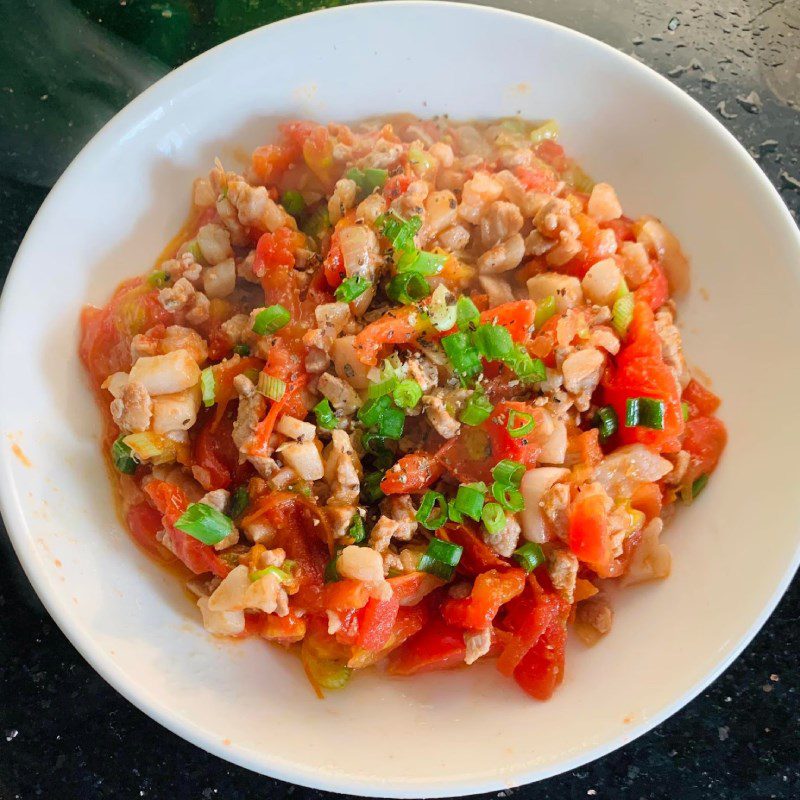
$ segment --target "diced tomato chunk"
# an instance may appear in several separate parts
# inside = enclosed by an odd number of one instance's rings
[[[451,626],[439,619],[434,618],[418,633],[409,639],[390,655],[388,669],[390,674],[403,676],[451,668],[463,663],[466,652],[462,629]]]
[[[550,624],[537,642],[527,653],[514,671],[514,679],[523,690],[531,696],[542,701],[550,698],[557,687],[563,680],[565,660],[565,649],[567,632],[565,620],[558,615]]]
[[[573,502],[569,516],[568,539],[569,547],[577,557],[597,571],[607,571],[613,556],[603,495],[580,496]]]
[[[391,636],[400,606],[398,598],[393,594],[386,600],[370,599],[361,613],[359,623],[359,633],[356,644],[364,649],[370,651],[379,651],[387,644]]]
[[[386,473],[380,485],[382,491],[387,495],[396,494],[410,494],[424,491],[439,479],[443,472],[443,467],[434,457],[424,453],[415,453],[401,457]]]
[[[686,425],[686,430],[682,446],[690,455],[690,464],[685,477],[685,482],[690,483],[702,475],[710,475],[716,467],[727,442],[727,432],[725,426],[716,416],[691,418]]]
[[[714,414],[718,408],[721,402],[719,397],[696,380],[692,379],[683,391],[682,400],[688,404],[690,418],[701,416],[709,416]]]
[[[464,524],[449,523],[437,531],[437,537],[461,546],[463,550],[458,569],[460,573],[468,575],[477,575],[490,569],[508,569],[509,563],[496,554],[471,528]]]
[[[530,339],[534,324],[536,305],[532,300],[522,300],[502,304],[481,313],[480,320],[482,324],[494,324],[504,326],[508,329],[514,342],[524,342]]]
[[[501,571],[495,569],[489,570],[477,576],[469,596],[461,599],[449,598],[444,601],[441,609],[444,620],[449,624],[475,630],[483,630],[490,627],[501,606],[520,594],[526,586],[526,574],[520,569],[512,568]]]

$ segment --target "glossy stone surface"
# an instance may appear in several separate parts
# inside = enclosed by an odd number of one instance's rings
[[[24,3],[0,0],[0,37],[0,267],[4,276],[24,232],[53,182],[94,131],[117,110],[162,73],[220,41],[276,19],[336,3],[305,0],[163,0],[151,3],[134,0],[30,0]],[[4,535],[0,538],[0,798],[159,798],[319,797],[325,794],[263,778],[209,756],[159,727],[110,689],[77,654],[38,603]],[[798,626],[800,587],[797,579],[766,626],[735,664],[693,703],[652,732],[619,751],[586,767],[529,787],[499,793],[529,800],[595,797],[615,800],[793,798],[800,797]],[[794,0],[724,0],[712,4],[686,0],[665,4],[649,0],[512,0],[503,6],[575,27],[637,57],[671,79],[719,117],[756,158],[797,218],[800,206],[800,7]],[[769,531],[753,532],[758,547],[768,547]],[[775,476],[794,492],[793,476]],[[758,551],[754,545],[753,569],[758,569]]]

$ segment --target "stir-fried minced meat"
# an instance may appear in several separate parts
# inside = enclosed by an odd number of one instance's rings
[[[84,314],[81,354],[105,411],[106,433],[128,524],[140,544],[169,553],[187,569],[205,629],[218,637],[255,635],[300,649],[305,669],[320,693],[340,687],[357,670],[384,659],[390,672],[403,675],[501,655],[503,668],[534,698],[546,699],[564,675],[566,620],[590,644],[609,632],[613,616],[603,582],[634,583],[668,576],[672,557],[663,539],[664,521],[704,490],[725,446],[725,428],[715,414],[720,399],[690,377],[672,296],[688,289],[688,262],[675,236],[656,217],[634,217],[610,183],[593,183],[557,143],[557,125],[510,119],[475,124],[404,116],[349,125],[293,121],[255,151],[249,165],[235,173],[218,162],[192,185],[192,211],[184,232],[145,279],[124,283],[107,307]]]

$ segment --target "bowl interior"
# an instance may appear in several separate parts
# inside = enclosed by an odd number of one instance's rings
[[[783,591],[797,563],[800,498],[780,477],[797,473],[798,425],[785,425],[786,401],[800,390],[794,347],[800,339],[797,316],[780,310],[798,308],[798,236],[790,217],[761,173],[723,128],[677,89],[631,59],[578,34],[537,20],[485,9],[436,3],[359,6],[297,18],[238,38],[169,75],[115,118],[88,146],[54,189],[27,236],[3,295],[0,323],[0,371],[14,380],[0,402],[3,513],[27,573],[58,623],[105,678],[154,718],[211,752],[274,776],[327,789],[383,796],[455,795],[513,786],[581,764],[633,738],[678,708],[715,676],[753,635]],[[654,213],[675,230],[693,260],[694,286],[680,312],[688,355],[713,378],[731,438],[724,460],[700,501],[677,514],[664,537],[674,553],[673,575],[666,581],[618,593],[614,631],[593,649],[570,643],[565,684],[546,705],[530,701],[489,664],[466,671],[401,680],[360,674],[345,691],[318,702],[294,657],[263,642],[222,643],[206,635],[181,586],[131,544],[116,518],[98,443],[99,419],[76,355],[78,309],[87,301],[103,304],[119,281],[148,268],[185,218],[192,179],[207,172],[215,155],[234,167],[252,147],[271,139],[277,121],[291,116],[340,121],[398,111],[476,119],[512,115],[559,119],[565,146],[595,178],[612,182],[629,214]],[[396,47],[396,41],[414,41],[414,49]]]

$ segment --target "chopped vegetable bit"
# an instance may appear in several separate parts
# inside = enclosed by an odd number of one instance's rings
[[[617,432],[619,426],[616,412],[612,406],[604,406],[596,411],[594,422],[595,426],[599,429],[599,439],[603,442],[607,440]]]
[[[528,542],[516,549],[512,555],[514,559],[527,573],[531,572],[544,562],[544,555],[540,545],[533,542]]]
[[[626,427],[634,427],[639,426],[657,430],[664,430],[665,406],[665,401],[644,397],[630,398],[626,401],[626,414],[625,423]]]
[[[231,519],[214,508],[201,502],[190,504],[186,510],[175,523],[175,527],[207,545],[214,545],[219,543],[231,533],[234,527]]]
[[[532,414],[511,408],[508,413],[508,419],[506,427],[508,433],[512,438],[517,439],[522,437],[532,432],[535,426],[535,421]]]
[[[135,473],[139,463],[130,446],[123,441],[124,436],[119,436],[112,445],[111,452],[112,460],[116,469],[120,472],[126,474],[131,474]]]
[[[288,324],[291,318],[290,312],[283,306],[279,304],[276,304],[264,309],[256,315],[252,330],[259,335],[268,335],[276,332]]]
[[[325,397],[313,409],[316,416],[317,424],[320,427],[329,430],[331,430],[337,427],[337,421],[329,400]]]
[[[444,525],[447,520],[447,509],[448,505],[444,496],[438,492],[428,491],[424,496],[415,517],[419,523],[429,530],[436,530]],[[435,509],[438,509],[437,513],[433,513]]]
[[[337,288],[335,292],[336,299],[342,302],[351,302],[360,296],[372,286],[372,282],[360,276],[353,276],[345,279]]]
[[[487,397],[480,391],[476,389],[469,397],[459,417],[460,421],[471,426],[477,426],[483,423],[492,413],[494,409]]]

